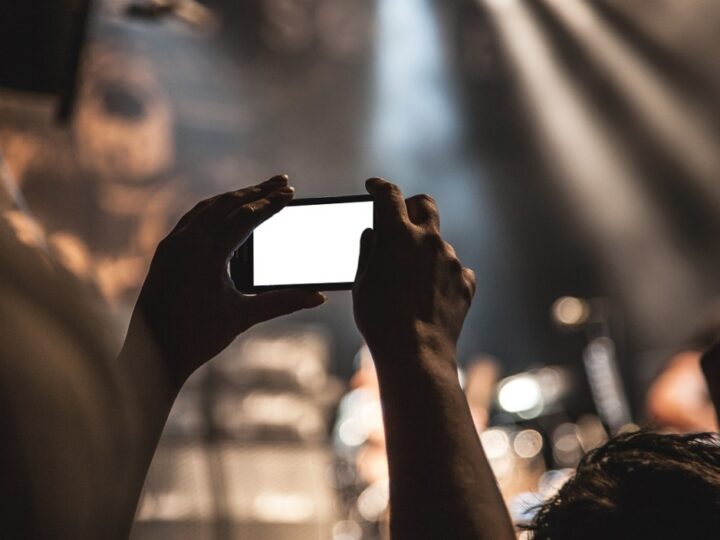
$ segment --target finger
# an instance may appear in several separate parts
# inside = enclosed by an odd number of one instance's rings
[[[443,241],[443,245],[445,252],[449,258],[454,259],[458,258],[455,250],[453,246],[449,242]]]
[[[202,213],[204,209],[212,203],[220,195],[217,195],[210,198],[199,201],[193,208],[184,214],[172,230],[170,234],[171,234],[190,224],[196,217]]]
[[[212,215],[222,215],[224,206],[229,206],[233,208],[239,204],[243,204],[243,201],[248,202],[255,200],[273,191],[281,188],[287,184],[288,180],[288,175],[276,175],[263,183],[253,186],[210,197],[199,202],[190,210],[182,216],[171,232],[171,234],[193,222],[200,215],[207,213],[208,208],[213,207],[211,211]]]
[[[372,195],[374,203],[374,213],[375,221],[380,227],[393,226],[409,223],[409,218],[407,214],[407,210],[403,196],[399,188],[395,185],[379,178],[372,178],[366,181],[366,190]]]
[[[439,216],[438,210],[434,199],[428,195],[424,194],[420,194],[406,199],[405,202],[409,218],[413,224],[439,231],[440,227]]]
[[[229,214],[246,204],[257,201],[267,196],[273,192],[280,190],[287,186],[288,180],[288,175],[277,175],[260,184],[222,194],[213,200],[212,206],[204,212],[210,216],[207,216],[216,221],[221,221]]]
[[[466,267],[462,270],[464,280],[469,289],[470,293],[470,298],[474,297],[477,287],[476,276],[475,272],[471,269]]]
[[[264,198],[242,206],[229,214],[220,232],[223,248],[232,251],[236,250],[241,244],[245,242],[255,228],[286,206],[293,197],[294,189],[289,185],[277,191],[274,191]]]
[[[374,245],[374,231],[368,228],[363,231],[360,240],[360,245],[358,265],[355,280],[365,273],[369,265]]]
[[[251,324],[256,324],[301,310],[316,307],[326,302],[327,297],[319,292],[296,289],[283,289],[260,294],[253,296],[244,296],[242,301],[245,307],[244,312],[249,314]]]

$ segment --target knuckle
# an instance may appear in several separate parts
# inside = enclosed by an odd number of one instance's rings
[[[380,179],[375,183],[375,188],[379,194],[383,196],[390,197],[398,195],[400,192],[399,188],[394,184]]]
[[[263,195],[268,190],[259,186],[252,186],[231,192],[236,201],[240,203],[244,201],[252,200]]]
[[[194,213],[200,210],[212,200],[213,199],[206,199],[196,203],[187,213]]]
[[[432,249],[440,251],[445,249],[445,242],[439,234],[435,232],[427,232],[422,235],[422,242],[427,246]]]
[[[452,271],[456,273],[462,273],[463,269],[462,263],[459,260],[459,259],[455,257],[451,257],[449,261],[449,266],[451,270]]]
[[[169,235],[161,240],[158,245],[155,251],[155,257],[162,256],[173,250],[172,249],[173,236]]]
[[[223,194],[223,202],[233,203],[242,200],[247,193],[245,189],[233,191]]]
[[[209,205],[214,203],[224,195],[222,194],[217,194],[210,197],[204,199],[200,201],[195,205],[193,209],[201,209]]]
[[[470,301],[473,299],[475,291],[474,287],[467,284],[465,284],[462,288],[463,296],[466,301]]]
[[[179,232],[171,233],[164,237],[158,244],[157,248],[157,252],[165,253],[177,249],[179,244],[184,243],[186,235],[181,231]]]
[[[429,209],[436,210],[437,206],[435,199],[431,196],[423,193],[417,196],[418,201]]]
[[[394,194],[397,190],[397,188],[395,185],[388,182],[383,182],[378,184],[378,190],[382,193],[386,195],[390,195]]]
[[[446,255],[450,258],[456,258],[456,252],[454,248],[449,242],[445,241],[443,243],[443,250]]]
[[[257,212],[257,206],[253,203],[249,203],[251,204],[246,204],[240,207],[237,211],[238,216],[242,219],[251,219]]]
[[[476,285],[476,276],[473,270],[464,267],[463,271],[464,283],[464,289],[466,293],[466,298],[471,301],[475,294],[477,286]]]

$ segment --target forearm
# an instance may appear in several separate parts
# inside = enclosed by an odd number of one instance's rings
[[[155,347],[153,341],[137,321],[133,321],[124,345],[117,359],[117,367],[125,392],[126,407],[129,411],[129,437],[132,439],[128,445],[131,450],[127,460],[128,505],[126,510],[128,529],[128,534],[146,475],[168,416],[181,385],[169,372],[167,362]]]
[[[515,538],[511,522],[473,425],[466,399],[460,387],[454,362],[443,356],[455,351],[422,350],[411,357],[380,358],[378,371],[382,398],[390,473],[391,513],[391,528],[394,539],[439,538],[499,540]]]

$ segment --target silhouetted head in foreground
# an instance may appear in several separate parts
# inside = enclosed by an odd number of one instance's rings
[[[609,539],[699,539],[720,537],[720,438],[717,434],[663,435],[642,431],[620,436],[588,454],[579,465],[575,476],[563,486],[559,492],[540,509],[530,529],[532,540]]]

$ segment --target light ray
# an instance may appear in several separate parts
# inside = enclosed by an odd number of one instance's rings
[[[633,316],[653,326],[658,332],[661,327],[672,331],[672,317],[667,307],[669,302],[678,306],[696,306],[702,299],[689,264],[673,250],[666,240],[669,236],[657,211],[649,205],[646,195],[639,188],[639,175],[602,116],[580,93],[567,70],[554,57],[547,39],[524,2],[517,0],[483,0],[493,18],[516,74],[521,93],[536,128],[542,150],[549,157],[557,175],[558,184],[575,210],[577,223],[587,228],[620,292],[627,300]]]
[[[667,85],[652,68],[633,52],[632,46],[599,17],[595,10],[583,0],[543,0],[552,11],[572,33],[574,37],[589,54],[594,62],[606,72],[629,100],[634,110],[650,128],[651,136],[662,146],[664,151],[675,157],[694,177],[702,182],[702,187],[713,196],[716,203],[720,204],[720,151],[706,122],[703,112],[695,109],[692,104]]]

